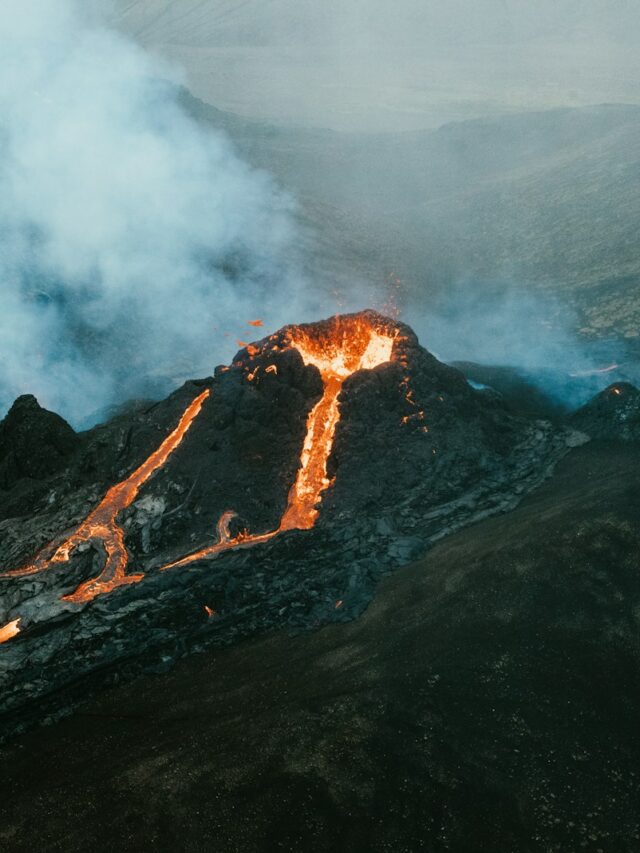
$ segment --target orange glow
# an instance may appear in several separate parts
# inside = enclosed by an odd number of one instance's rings
[[[308,416],[307,431],[301,456],[301,467],[289,495],[287,508],[281,521],[280,530],[309,529],[314,525],[319,513],[317,507],[321,494],[330,484],[327,474],[327,463],[332,449],[336,426],[340,416],[338,400],[344,380],[356,371],[371,369],[390,361],[395,337],[377,331],[361,319],[353,321],[341,329],[339,325],[327,336],[311,337],[299,328],[292,332],[291,342],[301,354],[305,364],[317,367],[325,383],[323,396]]]
[[[112,487],[98,505],[72,534],[51,552],[53,543],[47,546],[37,554],[32,563],[19,569],[3,573],[0,577],[14,577],[34,574],[47,569],[52,565],[68,562],[72,554],[81,544],[101,542],[106,553],[104,568],[98,577],[85,582],[63,600],[75,603],[87,602],[101,594],[107,593],[121,586],[140,582],[145,575],[139,574],[127,575],[128,555],[122,530],[117,521],[118,514],[135,500],[141,487],[159,469],[164,465],[169,457],[180,444],[202,407],[210,392],[206,390],[194,399],[183,414],[177,426],[154,453],[125,480]]]
[[[268,374],[272,374],[276,375],[278,374],[278,370],[276,365],[269,365],[264,371]]]
[[[259,319],[251,321],[248,321],[248,325],[253,327],[256,328],[262,327],[264,325],[262,320]]]
[[[0,628],[0,644],[5,643],[20,633],[21,630],[19,626],[21,620],[18,618]]]
[[[214,617],[215,613],[213,609],[206,605],[204,605],[204,609],[208,617],[209,618],[210,618]]]

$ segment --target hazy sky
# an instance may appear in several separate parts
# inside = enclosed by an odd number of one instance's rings
[[[184,66],[194,93],[221,107],[282,121],[306,122],[348,129],[381,129],[430,127],[448,120],[512,110],[609,102],[640,102],[640,18],[637,0],[415,0],[178,0],[111,0],[113,21],[142,42]]]
[[[150,377],[172,380],[211,372],[216,363],[228,360],[237,349],[236,339],[252,333],[246,322],[258,316],[273,328],[304,314],[296,298],[307,299],[293,259],[298,242],[292,200],[276,188],[267,174],[255,172],[238,157],[227,139],[201,127],[181,111],[174,89],[162,81],[167,69],[132,42],[85,19],[86,5],[78,0],[2,0],[0,16],[0,416],[18,394],[34,392],[42,403],[79,422],[102,405],[148,393]]]

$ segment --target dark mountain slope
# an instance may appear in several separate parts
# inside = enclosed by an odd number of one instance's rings
[[[509,515],[485,521],[442,542],[426,558],[384,582],[375,601],[361,620],[293,638],[281,633],[230,650],[210,652],[182,662],[171,672],[115,689],[71,719],[24,738],[2,752],[1,838],[5,850],[93,850],[360,851],[617,851],[640,849],[640,741],[637,732],[640,680],[638,636],[640,525],[640,453],[627,447],[591,445],[576,451],[560,465],[554,478]]]

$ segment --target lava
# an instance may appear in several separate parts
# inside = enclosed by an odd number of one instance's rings
[[[301,465],[296,480],[289,494],[288,504],[280,525],[281,530],[312,528],[318,516],[317,506],[321,494],[330,484],[327,473],[327,463],[332,449],[336,426],[340,416],[338,399],[344,380],[356,371],[372,369],[391,360],[395,337],[379,332],[362,320],[357,320],[347,326],[337,324],[326,337],[309,336],[299,327],[292,330],[291,343],[301,354],[306,365],[314,365],[321,373],[325,392],[308,417],[306,435],[301,457]]]
[[[164,565],[161,570],[184,566],[227,550],[248,547],[270,540],[281,532],[296,529],[305,530],[313,527],[319,515],[318,505],[324,491],[331,483],[327,468],[340,415],[339,396],[345,380],[357,371],[372,369],[391,360],[396,334],[376,328],[365,316],[333,317],[321,327],[288,327],[286,345],[298,350],[305,364],[318,368],[323,381],[323,395],[308,415],[306,432],[296,479],[289,492],[286,509],[277,528],[266,533],[252,534],[243,529],[233,536],[229,527],[236,515],[231,509],[223,513],[217,525],[217,543]],[[118,515],[136,499],[140,489],[157,470],[163,467],[169,457],[181,443],[210,393],[207,389],[190,403],[177,426],[154,453],[125,480],[112,487],[98,505],[67,539],[50,543],[38,553],[31,564],[0,574],[4,578],[35,574],[53,565],[67,562],[80,545],[101,543],[106,555],[103,569],[99,576],[85,582],[63,600],[81,604],[121,586],[141,582],[143,574],[126,574],[129,558],[122,529],[117,521]],[[254,345],[246,345],[246,353],[252,357],[262,351]],[[277,374],[277,366],[269,365],[264,372]],[[258,368],[246,378],[253,380]]]
[[[0,644],[5,643],[20,633],[20,619],[15,619],[0,628]]]
[[[63,600],[78,603],[89,601],[98,595],[110,592],[118,587],[139,582],[144,578],[143,574],[127,575],[128,554],[124,540],[124,533],[117,521],[118,514],[135,500],[141,487],[159,469],[164,465],[169,457],[181,443],[210,393],[207,389],[193,400],[183,414],[177,426],[155,451],[125,480],[113,486],[98,505],[70,536],[61,543],[51,543],[38,553],[31,564],[2,574],[0,577],[14,577],[34,574],[47,569],[52,565],[68,562],[73,552],[83,543],[102,543],[106,555],[104,567],[99,576],[83,583],[70,596],[65,596]]]

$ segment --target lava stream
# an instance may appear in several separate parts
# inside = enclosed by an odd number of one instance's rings
[[[193,400],[183,414],[178,425],[154,452],[125,480],[112,487],[100,503],[68,538],[58,545],[51,543],[38,553],[31,564],[18,569],[3,573],[0,577],[15,577],[34,574],[47,569],[52,565],[67,562],[75,550],[83,543],[102,543],[106,555],[104,567],[99,576],[83,583],[74,592],[63,599],[75,603],[87,602],[99,595],[110,592],[120,586],[136,583],[143,579],[143,574],[127,575],[128,555],[122,530],[117,521],[117,515],[135,500],[142,486],[166,461],[183,440],[192,423],[198,415],[210,392],[206,390]]]
[[[15,619],[0,628],[0,644],[5,643],[20,633],[20,619]]]

